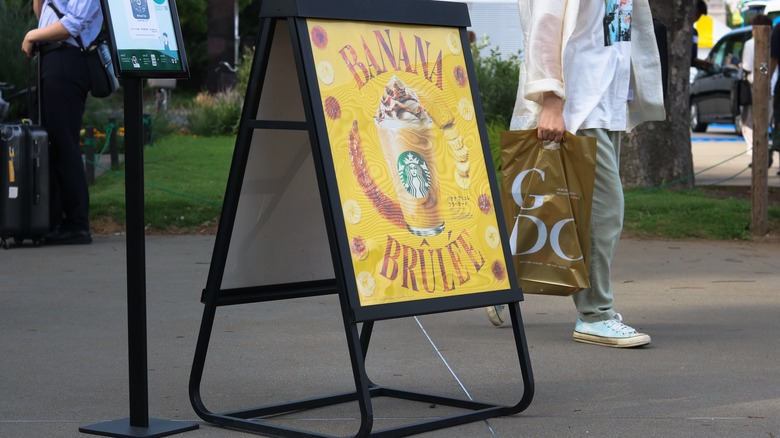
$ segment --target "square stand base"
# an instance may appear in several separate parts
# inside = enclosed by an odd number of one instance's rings
[[[112,437],[131,437],[154,438],[167,436],[187,431],[198,429],[198,424],[191,422],[165,420],[150,418],[148,420],[148,427],[137,427],[130,424],[130,417],[78,428],[81,433],[91,434]]]

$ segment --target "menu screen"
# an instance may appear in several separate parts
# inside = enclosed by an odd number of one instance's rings
[[[186,59],[181,39],[178,18],[174,0],[103,0],[103,6],[111,23],[113,40],[117,57],[115,66],[121,75],[134,75],[151,77],[182,76],[186,75],[187,69]]]

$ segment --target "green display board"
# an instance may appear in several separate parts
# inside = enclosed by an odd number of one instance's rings
[[[119,77],[164,78],[180,78],[189,77],[189,71],[181,33],[175,0],[102,0],[105,18],[108,24],[113,48],[112,54],[115,68]]]

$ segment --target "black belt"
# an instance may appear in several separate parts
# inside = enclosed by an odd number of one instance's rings
[[[80,51],[80,48],[67,43],[63,41],[57,41],[59,42],[54,42],[39,44],[39,53],[43,55],[50,52],[58,50],[73,49]]]

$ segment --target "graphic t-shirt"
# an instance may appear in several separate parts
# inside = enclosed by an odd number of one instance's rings
[[[566,95],[566,103],[564,109],[564,117],[569,130],[598,128],[616,131],[626,131],[627,101],[632,97],[629,88],[630,78],[631,28],[632,0],[582,0],[575,29],[564,51],[563,60]]]

